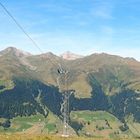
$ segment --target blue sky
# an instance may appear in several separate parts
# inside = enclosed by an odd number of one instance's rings
[[[14,0],[1,0],[1,1],[24,28],[37,43],[44,52],[52,52],[56,54],[60,54],[66,51],[69,51],[84,55],[88,55],[94,53],[99,53],[104,52],[112,54],[120,55],[126,57],[133,57],[140,60],[140,7],[140,0],[124,0],[126,1],[118,0],[39,0],[41,1],[29,0],[20,1]],[[15,24],[0,7],[0,50],[1,50],[9,46],[13,46],[22,50],[30,52],[34,54],[40,53],[38,49],[34,47],[34,46]]]

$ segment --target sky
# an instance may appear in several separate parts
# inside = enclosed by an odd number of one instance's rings
[[[4,5],[32,38],[36,42],[43,52],[52,52],[58,55],[64,52],[69,51],[79,54],[84,55],[88,55],[94,53],[101,53],[103,52],[111,54],[118,55],[125,57],[133,57],[138,60],[140,60],[140,8],[140,0],[26,0],[22,1],[12,0],[1,0],[0,2]],[[10,46],[35,54],[41,53],[39,49],[35,47],[32,43],[16,25],[11,18],[7,15],[5,11],[0,6],[0,51]]]

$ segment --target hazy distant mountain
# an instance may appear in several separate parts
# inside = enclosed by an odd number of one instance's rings
[[[70,98],[70,111],[84,111],[88,110],[93,111],[104,111],[113,114],[125,126],[122,126],[121,131],[126,130],[126,131],[132,128],[132,125],[129,129],[129,119],[132,118],[131,121],[139,124],[140,122],[140,77],[140,62],[139,62],[132,58],[125,58],[104,53],[100,54],[92,54],[92,55],[79,58],[75,55],[70,53],[65,53],[68,55],[59,57],[52,53],[48,53],[39,55],[32,55],[28,53],[25,53],[15,48],[10,47],[0,52],[0,118],[12,118],[18,116],[27,116],[34,115],[40,113],[47,117],[49,111],[58,116],[62,119],[62,115],[60,111],[62,100],[62,94],[61,92],[65,89],[64,76],[58,73],[60,66],[69,71],[67,78],[68,82],[68,89],[75,91]],[[70,124],[77,133],[83,133],[82,128],[87,127],[87,124],[82,123],[77,129],[71,121],[72,124]],[[72,60],[74,61],[67,61]]]
[[[27,52],[20,50],[14,47],[8,47],[8,48],[0,52],[1,55],[10,54],[12,54],[19,57],[26,56],[30,56],[31,54]]]
[[[69,60],[73,60],[84,57],[84,56],[72,53],[72,52],[67,51],[67,52],[64,53],[59,56],[62,57],[64,59]]]

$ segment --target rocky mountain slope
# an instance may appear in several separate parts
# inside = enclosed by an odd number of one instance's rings
[[[129,124],[130,120],[139,126],[140,120],[140,62],[139,62],[132,58],[124,58],[117,56],[106,54],[105,53],[99,54],[94,54],[73,60],[67,60],[50,53],[43,54],[39,55],[32,55],[28,53],[23,52],[15,48],[11,47],[0,52],[0,118],[10,119],[14,118],[18,116],[28,116],[32,115],[41,114],[45,117],[47,117],[50,111],[51,113],[59,117],[60,121],[62,119],[62,115],[60,110],[63,97],[62,96],[62,92],[66,89],[65,82],[65,77],[67,80],[67,86],[70,91],[74,91],[70,97],[70,112],[76,112],[89,110],[92,111],[104,111],[109,113],[113,115],[120,121],[120,131],[131,131],[131,134],[134,134],[133,126]],[[70,126],[75,130],[77,134],[88,134],[84,131],[86,131],[90,128],[90,124],[94,125],[94,123],[88,122],[84,123],[83,121],[81,122],[71,119]],[[57,69],[59,68],[64,69],[68,71],[67,78],[60,73],[57,72],[61,69]],[[75,128],[75,124],[79,124],[79,128]],[[109,131],[114,134],[114,129]],[[119,129],[119,125],[117,125],[117,130]],[[103,121],[104,125],[107,121]],[[112,128],[108,126],[110,129]],[[97,130],[100,128],[96,128]]]
[[[70,60],[75,60],[81,58],[85,57],[84,56],[75,54],[68,51],[64,53],[59,56],[63,58],[63,59]]]

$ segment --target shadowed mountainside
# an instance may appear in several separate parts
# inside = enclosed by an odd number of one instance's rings
[[[101,110],[112,114],[116,117],[123,123],[122,130],[129,130],[127,119],[133,116],[133,122],[140,123],[140,99],[140,62],[139,62],[132,58],[124,58],[117,56],[106,54],[105,53],[99,54],[95,54],[74,60],[66,60],[51,53],[49,53],[38,55],[32,55],[28,53],[23,52],[15,48],[11,47],[5,50],[0,52],[0,117],[2,118],[11,119],[18,116],[26,116],[35,115],[39,113],[46,117],[47,117],[50,111],[55,115],[62,119],[62,115],[60,110],[62,101],[62,95],[61,91],[65,89],[63,78],[61,80],[59,84],[62,86],[58,86],[58,78],[60,81],[60,77],[58,74],[58,67],[60,64],[69,71],[68,78],[68,89],[74,91],[70,98],[70,111],[82,111],[86,110],[95,111]],[[81,134],[84,122],[77,130],[77,134]],[[72,128],[74,123],[71,120],[71,124]],[[79,122],[75,122],[76,124]]]

